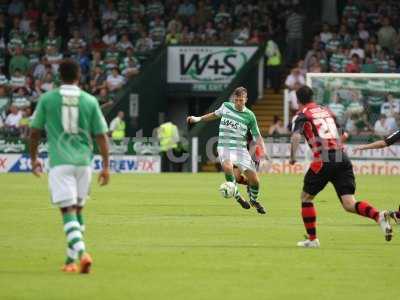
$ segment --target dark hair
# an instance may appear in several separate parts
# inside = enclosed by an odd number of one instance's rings
[[[78,64],[75,61],[71,59],[64,59],[61,63],[59,69],[61,81],[68,84],[72,84],[75,81],[79,80],[80,72],[80,68]]]
[[[236,97],[241,96],[243,94],[247,94],[247,89],[243,87],[239,87],[235,89],[233,95]]]
[[[299,88],[296,92],[297,99],[299,103],[304,104],[302,105],[309,103],[313,101],[312,99],[313,97],[313,92],[311,88],[307,86],[302,86],[304,87]]]

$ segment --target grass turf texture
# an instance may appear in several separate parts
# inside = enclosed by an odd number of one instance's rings
[[[64,274],[59,271],[64,259],[65,241],[59,213],[49,205],[46,178],[38,180],[31,175],[0,175],[0,299],[237,299],[368,299],[398,299],[397,285],[400,273],[397,262],[400,248],[400,234],[396,226],[393,242],[386,242],[378,226],[370,220],[343,211],[331,186],[321,193],[316,202],[318,214],[318,232],[322,249],[300,249],[295,246],[297,241],[303,238],[304,229],[300,216],[299,193],[302,182],[302,176],[276,175],[262,176],[261,199],[268,210],[267,215],[258,215],[253,208],[247,212],[231,199],[222,199],[217,189],[224,177],[220,174],[114,175],[109,186],[102,188],[93,183],[92,199],[88,203],[86,211],[86,239],[88,248],[94,259],[93,273],[89,275]],[[360,176],[357,181],[359,199],[367,199],[379,208],[396,208],[400,189],[397,177]]]

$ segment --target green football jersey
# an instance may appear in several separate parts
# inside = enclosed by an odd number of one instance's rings
[[[89,94],[72,85],[63,85],[59,88],[48,92],[42,95],[35,111],[31,125],[32,128],[45,129],[47,133],[48,144],[50,163],[50,167],[54,167],[60,165],[65,165],[86,166],[90,165],[93,157],[93,136],[106,133],[108,130],[107,125],[96,98]]]
[[[224,102],[219,109],[218,108],[215,112],[216,115],[221,117],[219,128],[219,132],[218,147],[223,147],[228,149],[239,150],[247,150],[247,133],[249,130],[253,137],[253,139],[258,138],[260,134],[255,115],[250,109],[246,108],[242,111],[236,110],[234,104],[230,102]]]

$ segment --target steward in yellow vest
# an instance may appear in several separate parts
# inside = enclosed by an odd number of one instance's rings
[[[281,65],[282,60],[281,58],[281,54],[278,46],[274,41],[270,39],[267,43],[265,54],[267,58],[266,62],[267,66],[277,66]]]
[[[158,136],[160,143],[160,149],[162,152],[166,152],[170,149],[174,149],[178,147],[179,137],[179,132],[177,126],[170,122],[166,122],[166,123],[161,124],[158,130]]]
[[[278,46],[273,40],[274,39],[269,39],[267,43],[265,51],[266,65],[266,75],[267,85],[274,89],[275,93],[279,93],[281,86],[281,70],[280,70],[282,63],[282,56]]]
[[[113,119],[110,125],[111,136],[113,140],[120,141],[124,139],[125,137],[125,133],[126,125],[124,119],[124,113],[123,111],[119,111],[117,117]]]

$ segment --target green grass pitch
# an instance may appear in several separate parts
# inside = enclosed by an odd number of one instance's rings
[[[65,274],[59,271],[64,259],[65,240],[58,211],[50,206],[46,177],[38,180],[29,174],[19,175],[0,175],[0,299],[89,299],[93,300],[106,299],[296,299],[399,299],[397,288],[399,280],[400,228],[394,227],[395,235],[391,243],[386,242],[378,226],[370,220],[344,212],[339,203],[331,186],[320,194],[316,202],[318,214],[318,232],[321,243],[321,249],[299,249],[295,247],[297,241],[303,238],[304,230],[300,216],[299,194],[302,183],[302,176],[276,175],[262,175],[261,200],[268,209],[267,215],[258,215],[254,209],[246,211],[231,199],[222,199],[218,192],[218,186],[223,180],[222,174],[113,175],[109,186],[100,189],[94,182],[91,198],[86,209],[86,240],[88,249],[94,258],[93,273],[89,275]],[[367,199],[378,208],[396,208],[399,203],[400,186],[398,177],[361,176],[357,178],[359,199]]]

